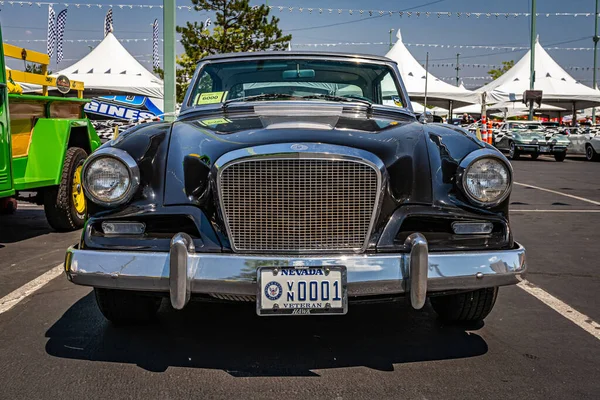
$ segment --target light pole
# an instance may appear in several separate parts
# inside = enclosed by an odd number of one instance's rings
[[[536,0],[532,0],[531,23],[530,53],[530,90],[534,90],[535,74],[535,56],[536,34]],[[534,102],[530,100],[529,109],[529,120],[533,120],[534,112]]]
[[[176,0],[163,0],[163,23],[164,27],[163,34],[164,40],[163,44],[164,64],[164,112],[166,121],[170,121],[174,120],[174,114],[176,110],[176,73],[175,69],[176,55],[176,41],[175,37],[176,23]]]
[[[395,29],[390,29],[389,32],[390,37],[389,38],[389,47],[391,50],[392,46],[392,34],[394,30]]]
[[[460,53],[457,53],[456,58],[456,85],[458,88],[459,84],[459,73],[460,69],[459,64],[459,59]]]
[[[597,71],[597,46],[600,39],[598,35],[598,12],[599,0],[596,0],[595,15],[595,33],[593,38],[594,46],[593,69],[593,87],[596,91],[598,89],[596,77]],[[592,111],[592,121],[593,125],[596,125],[596,106],[593,106]]]

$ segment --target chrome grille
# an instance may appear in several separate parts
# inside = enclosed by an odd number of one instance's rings
[[[357,160],[326,158],[250,158],[225,165],[220,173],[218,182],[221,204],[233,249],[242,252],[260,251],[290,252],[359,251],[365,249],[375,213],[381,177],[376,167]]]

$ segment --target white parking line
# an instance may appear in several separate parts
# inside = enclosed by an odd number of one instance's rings
[[[550,212],[557,213],[600,213],[600,210],[586,210],[560,209],[554,209],[550,210],[546,209],[547,210],[541,209],[532,209],[528,210],[524,209],[510,209],[510,212],[541,212],[546,213]]]
[[[600,206],[600,202],[581,197],[572,195],[565,193],[553,190],[540,187],[528,184],[513,182],[516,185],[527,187],[543,191],[568,197]]]
[[[24,299],[37,291],[49,282],[63,273],[64,268],[62,263],[43,274],[0,299],[0,314],[8,311]]]
[[[522,280],[517,286],[538,299],[558,313],[578,326],[596,338],[600,340],[600,325],[589,317],[579,312],[557,298],[535,285],[526,280]]]

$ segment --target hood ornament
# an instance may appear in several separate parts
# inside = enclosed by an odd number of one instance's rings
[[[308,149],[308,146],[301,144],[293,144],[290,148],[295,151],[303,151]]]

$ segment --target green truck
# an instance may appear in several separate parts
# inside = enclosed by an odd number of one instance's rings
[[[66,76],[52,77],[47,74],[47,68],[50,62],[48,55],[4,43],[1,50],[0,63],[0,212],[8,213],[16,210],[16,199],[24,199],[43,205],[48,222],[56,231],[67,231],[82,228],[86,214],[85,199],[81,185],[81,168],[86,157],[102,144],[92,125],[86,117],[83,108],[88,101],[83,99],[83,83],[69,80]],[[41,73],[32,73],[6,68],[5,57],[15,58],[41,66]],[[42,95],[22,94],[20,83],[40,85]],[[55,96],[48,96],[48,87],[56,87],[60,93]],[[77,93],[77,97],[65,97],[68,92]]]

